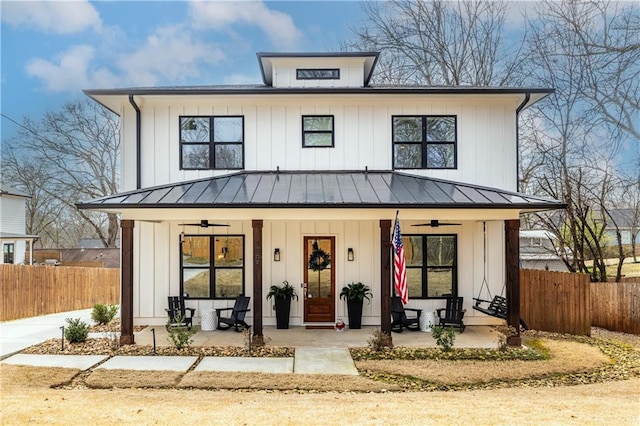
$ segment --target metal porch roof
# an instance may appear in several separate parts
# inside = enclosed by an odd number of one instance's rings
[[[136,208],[395,208],[516,209],[532,211],[563,208],[567,206],[559,201],[497,189],[389,171],[270,171],[264,172],[245,171],[232,174],[130,191],[77,204],[78,209],[110,209],[118,210]]]

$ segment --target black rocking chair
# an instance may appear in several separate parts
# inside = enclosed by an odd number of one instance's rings
[[[463,319],[466,309],[463,309],[463,297],[456,297],[450,296],[446,298],[446,307],[444,308],[436,309],[437,316],[439,317],[439,326],[451,326],[459,329],[460,333],[464,332],[465,327]]]
[[[233,327],[237,333],[241,331],[240,327],[247,328],[251,327],[244,321],[246,313],[250,310],[248,308],[250,297],[246,296],[238,296],[235,300],[233,308],[217,308],[218,326],[218,330],[227,330]],[[222,311],[228,311],[231,310],[231,314],[227,317],[220,316]]]
[[[401,298],[397,296],[393,296],[391,299],[391,312],[392,318],[391,331],[401,333],[404,327],[411,331],[419,331],[419,321],[422,309],[406,308],[403,306]],[[406,313],[407,311],[416,313],[408,317]]]
[[[196,310],[195,308],[189,308],[185,307],[183,298],[179,296],[168,296],[168,308],[165,309],[168,315],[168,321],[166,326],[167,330],[172,327],[181,326],[186,326],[191,329],[192,325],[192,321]],[[177,321],[179,317],[180,322]]]

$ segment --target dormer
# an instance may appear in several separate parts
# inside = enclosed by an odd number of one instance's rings
[[[360,88],[368,85],[378,58],[379,52],[286,53],[274,53],[262,52],[257,54],[259,61],[263,80],[265,85],[277,88],[346,88],[350,87]]]

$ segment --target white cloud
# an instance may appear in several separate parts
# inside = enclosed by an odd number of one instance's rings
[[[158,29],[155,33],[148,37],[145,43],[136,51],[131,54],[122,56],[118,61],[118,66],[126,76],[126,80],[136,85],[154,85],[164,80],[174,83],[180,83],[190,78],[199,76],[203,64],[208,65],[216,64],[223,60],[225,56],[221,49],[214,45],[194,40],[188,32],[179,26],[169,26]]]
[[[112,51],[85,45],[74,46],[58,55],[51,60],[36,58],[31,59],[26,66],[27,74],[40,80],[45,91],[53,92],[76,91],[89,88],[104,88],[133,85],[138,86],[150,86],[166,84],[179,84],[202,75],[202,70],[216,64],[225,59],[224,53],[217,46],[194,40],[190,34],[177,26],[159,28],[151,35],[136,50],[126,53]]]
[[[102,22],[96,9],[86,0],[79,1],[3,1],[1,7],[2,21],[14,27],[22,27],[35,28],[46,33],[67,34],[78,33],[90,28],[97,30],[101,28]]]
[[[302,32],[296,27],[291,16],[281,12],[269,9],[262,1],[256,1],[220,2],[216,1],[210,2],[195,1],[190,3],[190,15],[193,21],[193,25],[198,28],[222,30],[228,30],[232,25],[242,23],[256,26],[261,29],[274,45],[281,48],[291,48],[299,45],[299,41],[303,36]]]
[[[94,49],[90,46],[86,45],[78,45],[72,47],[55,58],[55,61],[50,61],[39,58],[35,58],[29,61],[26,66],[26,71],[28,75],[35,77],[41,80],[46,91],[55,92],[76,91],[84,88],[95,87],[104,87],[107,85],[112,84],[115,78],[111,72],[103,68],[97,69],[90,69],[90,64],[94,57],[95,53]]]

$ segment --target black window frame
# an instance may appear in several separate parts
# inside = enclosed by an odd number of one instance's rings
[[[179,250],[180,264],[180,293],[186,300],[234,300],[239,294],[230,295],[227,297],[215,297],[216,293],[216,285],[215,280],[216,276],[215,271],[221,269],[242,269],[242,277],[241,290],[240,294],[244,295],[246,287],[246,239],[244,234],[182,234],[180,238],[180,246]],[[216,238],[228,238],[230,237],[239,237],[242,241],[242,249],[243,257],[242,266],[215,266],[215,242]],[[210,258],[208,267],[198,266],[184,266],[183,261],[183,239],[188,237],[209,238],[209,248]],[[210,297],[196,297],[188,296],[184,288],[184,269],[206,269],[208,268],[210,274],[209,291]]]
[[[15,246],[16,244],[12,242],[5,242],[2,244],[3,254],[3,263],[6,264],[15,264]]]
[[[296,80],[340,80],[340,68],[296,68]],[[311,74],[316,73],[316,75],[310,76],[305,76],[304,73],[309,73]]]
[[[429,237],[453,237],[455,254],[452,265],[450,266],[436,266],[440,269],[451,269],[452,283],[451,296],[458,296],[458,234],[448,234],[402,234],[402,238],[409,237],[421,237],[423,246],[422,253],[422,266],[411,266],[405,261],[406,269],[422,269],[422,281],[421,285],[422,293],[421,297],[410,296],[411,299],[428,300],[438,300],[445,299],[447,296],[429,297],[428,274],[429,268],[437,268],[428,265],[427,246],[427,241]],[[406,251],[406,244],[405,246],[405,253]]]
[[[245,166],[245,136],[244,115],[180,115],[178,128],[179,136],[179,161],[180,170],[244,170]],[[215,120],[221,118],[239,118],[242,123],[242,139],[240,142],[222,141],[222,142],[213,140],[215,132],[214,125]],[[205,118],[209,120],[209,140],[200,142],[190,142],[182,140],[182,123],[183,119],[190,119],[192,118]],[[223,145],[241,145],[241,166],[232,168],[229,167],[219,168],[215,166],[215,147]],[[207,146],[209,151],[209,167],[184,167],[183,148],[184,145],[193,146],[197,145],[202,146]]]
[[[446,114],[436,115],[419,115],[392,115],[391,119],[392,141],[392,168],[395,170],[425,169],[432,170],[454,170],[458,168],[457,160],[458,142],[458,124],[457,115]],[[395,131],[395,118],[421,118],[422,124],[421,141],[402,141],[396,142]],[[427,123],[429,118],[453,118],[454,122],[454,141],[428,141],[427,128]],[[421,163],[420,167],[400,167],[396,166],[395,145],[421,145]],[[428,147],[431,145],[453,145],[453,165],[450,167],[428,167]]]
[[[301,121],[302,137],[302,148],[335,148],[335,119],[334,115],[328,115],[302,115]],[[331,130],[305,130],[305,118],[331,118]],[[306,145],[306,134],[331,134],[331,145]]]

